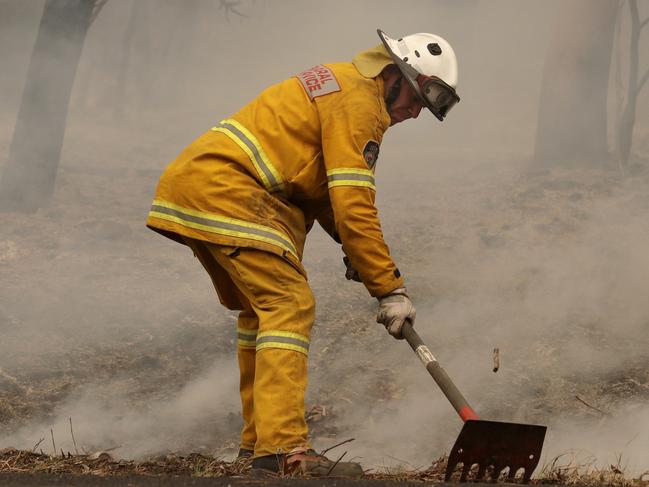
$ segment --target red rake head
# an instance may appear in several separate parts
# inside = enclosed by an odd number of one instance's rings
[[[481,480],[491,466],[491,479],[495,481],[504,468],[509,468],[508,480],[513,481],[516,474],[520,469],[524,469],[523,482],[528,483],[532,474],[538,464],[546,432],[545,426],[478,420],[467,420],[458,437],[449,456],[446,472],[445,480],[449,481],[459,463],[463,465],[460,482],[466,481],[468,473],[473,465],[479,465],[475,480]]]

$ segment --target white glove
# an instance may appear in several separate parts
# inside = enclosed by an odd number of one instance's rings
[[[386,328],[389,334],[398,339],[404,338],[401,332],[404,321],[409,320],[414,327],[416,311],[407,293],[405,288],[399,288],[392,291],[388,294],[379,298],[379,306],[377,316],[377,323],[383,324]]]

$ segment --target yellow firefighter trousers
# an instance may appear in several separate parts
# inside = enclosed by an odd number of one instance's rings
[[[187,238],[185,240],[210,275],[222,303],[230,309],[241,309],[238,320],[238,359],[240,371],[240,393],[244,425],[241,436],[241,447],[254,450],[254,457],[287,452],[298,446],[308,446],[304,404],[304,396],[307,383],[307,359],[310,332],[315,316],[315,302],[305,277],[286,260],[277,255],[256,249],[223,246]]]

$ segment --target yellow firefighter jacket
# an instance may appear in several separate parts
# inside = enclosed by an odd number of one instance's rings
[[[148,227],[180,242],[185,237],[231,246],[255,248],[281,255],[306,276],[301,261],[306,235],[316,220],[343,248],[371,295],[380,296],[402,286],[403,281],[384,241],[376,208],[374,170],[380,142],[391,121],[384,100],[383,77],[364,77],[352,63],[337,63],[318,66],[268,88],[237,113],[219,123],[192,143],[167,167],[160,180],[147,222]]]

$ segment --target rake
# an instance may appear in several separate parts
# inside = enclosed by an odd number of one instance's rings
[[[528,483],[534,470],[538,465],[546,431],[545,426],[483,420],[479,418],[426,345],[415,331],[410,322],[406,320],[401,331],[404,337],[465,423],[449,455],[444,481],[449,481],[457,466],[462,463],[460,482],[466,481],[468,473],[474,465],[478,465],[476,480],[483,479],[488,469],[492,467],[490,477],[492,481],[497,481],[501,472],[508,467],[508,480],[512,481],[519,470],[524,468],[523,483]]]

